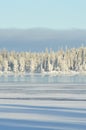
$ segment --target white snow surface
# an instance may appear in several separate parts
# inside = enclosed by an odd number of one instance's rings
[[[20,130],[18,129],[25,130],[30,130],[28,129],[35,130],[61,130],[85,130],[86,128],[86,85],[80,84],[37,84],[21,83],[15,84],[17,83],[0,83],[0,128],[1,130],[5,130],[6,128],[10,130]]]

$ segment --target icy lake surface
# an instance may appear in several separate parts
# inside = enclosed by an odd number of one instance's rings
[[[1,76],[0,79],[0,130],[50,130],[86,130],[86,77],[85,75],[65,76],[57,76],[41,75],[36,75],[16,76]]]

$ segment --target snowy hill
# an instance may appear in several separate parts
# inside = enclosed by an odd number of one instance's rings
[[[72,30],[56,30],[48,29],[38,28],[34,28],[32,29],[0,29],[0,47],[1,49],[6,48],[8,50],[25,51],[36,51],[38,52],[43,51],[47,48],[51,48],[55,51],[56,51],[62,48],[64,49],[66,45],[69,48],[74,47],[76,48],[81,46],[82,44],[86,46],[86,30],[78,30],[80,29]]]

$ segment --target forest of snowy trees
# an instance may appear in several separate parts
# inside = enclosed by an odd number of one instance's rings
[[[47,51],[38,53],[32,52],[18,52],[12,51],[8,52],[8,51],[4,49],[0,51],[0,73],[12,73],[10,72],[17,73],[35,73],[52,72],[70,72],[86,72],[86,47],[81,47],[77,49],[73,48],[71,49],[66,49],[66,51],[63,51],[62,49],[56,52],[55,52],[51,50],[46,49],[46,50]]]

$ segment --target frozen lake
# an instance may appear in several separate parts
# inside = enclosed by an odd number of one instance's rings
[[[59,76],[39,75],[27,75],[25,76],[1,76],[0,79],[0,130],[29,130],[86,130],[86,76],[82,75],[81,76],[77,75],[73,76]]]

